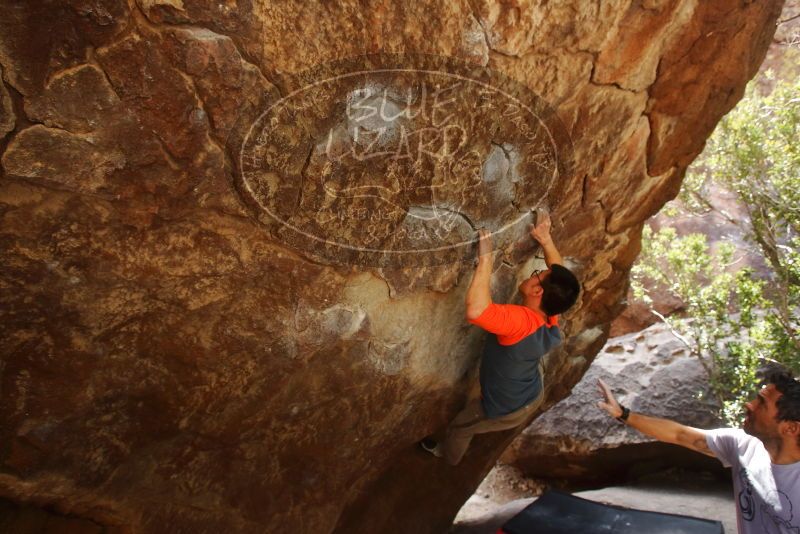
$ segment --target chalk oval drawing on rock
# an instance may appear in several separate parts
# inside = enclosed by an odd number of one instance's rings
[[[243,129],[238,155],[239,188],[251,208],[269,216],[279,239],[293,248],[332,263],[389,267],[436,265],[468,260],[474,256],[475,229],[486,226],[495,235],[531,222],[530,211],[546,203],[556,183],[570,178],[572,166],[571,140],[552,107],[525,86],[490,69],[448,57],[413,54],[375,54],[326,63],[296,76],[289,85],[298,87],[260,109]]]

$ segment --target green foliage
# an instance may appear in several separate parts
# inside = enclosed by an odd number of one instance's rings
[[[709,371],[713,391],[723,408],[722,414],[729,423],[737,423],[742,403],[753,395],[756,368],[763,359],[777,360],[797,373],[800,369],[800,141],[800,80],[776,83],[771,93],[762,96],[751,83],[744,99],[722,120],[700,156],[687,173],[679,199],[670,209],[697,212],[716,210],[741,228],[743,233],[763,257],[769,271],[767,278],[759,281],[751,270],[732,268],[733,248],[725,243],[712,251],[701,234],[677,238],[674,230],[668,228],[655,233],[645,229],[642,254],[633,272],[634,293],[647,301],[646,286],[669,290],[686,304],[685,313],[681,318],[664,318]],[[739,221],[714,204],[707,192],[713,185],[732,194],[746,210],[747,218]]]
[[[642,253],[632,272],[633,291],[637,297],[649,302],[650,298],[647,288],[668,291],[679,298],[685,305],[684,313],[676,317],[663,318],[676,335],[701,362],[709,375],[713,392],[723,410],[723,415],[730,423],[737,420],[742,405],[752,393],[755,371],[762,347],[754,341],[765,327],[762,311],[768,304],[762,297],[763,282],[756,279],[750,269],[730,270],[734,251],[732,245],[724,244],[711,251],[703,234],[694,234],[678,237],[674,229],[665,228],[656,233],[644,227]]]

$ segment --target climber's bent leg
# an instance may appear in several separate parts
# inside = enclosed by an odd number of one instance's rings
[[[480,398],[469,401],[465,407],[450,424],[447,429],[444,441],[439,444],[439,448],[444,458],[449,464],[454,465],[459,463],[470,443],[473,435],[477,433],[485,422],[488,421],[483,410]]]
[[[451,423],[447,430],[445,440],[437,446],[444,458],[450,465],[457,465],[461,460],[475,434],[504,430],[514,428],[527,421],[532,414],[540,407],[544,399],[544,387],[535,400],[523,407],[509,414],[496,418],[487,418],[483,409],[480,399],[471,400]]]

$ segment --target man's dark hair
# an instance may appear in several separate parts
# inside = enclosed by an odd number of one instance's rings
[[[781,397],[777,400],[776,405],[778,412],[777,417],[779,421],[795,421],[800,422],[800,382],[792,377],[788,371],[782,370],[777,370],[770,373],[767,377],[767,382],[775,385],[777,390],[782,393]]]
[[[560,314],[568,310],[576,301],[578,297],[580,289],[580,284],[574,274],[567,268],[557,264],[550,265],[550,274],[542,282],[543,293],[540,307],[548,316],[552,316]]]

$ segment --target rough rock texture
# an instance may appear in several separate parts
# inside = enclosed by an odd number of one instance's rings
[[[710,211],[701,215],[690,215],[683,213],[673,216],[661,211],[647,223],[655,230],[667,226],[675,228],[679,235],[694,233],[704,234],[712,247],[724,240],[736,246],[737,266],[747,265],[757,271],[765,272],[767,268],[756,245],[746,241],[741,223],[748,221],[746,210],[731,194],[714,185],[706,191],[713,205],[724,210],[729,219],[716,211]],[[754,80],[760,90],[764,92],[771,91],[777,80],[792,80],[800,77],[800,0],[787,0],[784,4],[773,40]],[[659,317],[644,303],[636,299],[630,290],[627,298],[628,306],[612,323],[608,336],[615,337],[638,331],[660,321]],[[663,288],[650,287],[654,310],[666,316],[683,308],[683,303]]]
[[[642,331],[610,340],[568,398],[561,401],[522,432],[501,457],[503,462],[515,466],[529,476],[591,482],[626,479],[634,469],[640,474],[677,465],[705,467],[722,470],[718,461],[680,447],[659,443],[610,418],[597,405],[600,395],[596,382],[599,377],[612,387],[621,402],[632,410],[674,420],[699,428],[714,428],[723,426],[716,416],[718,407],[710,392],[707,376],[700,362],[689,354],[684,344],[673,336],[663,324],[656,324]]]
[[[626,290],[627,273],[637,253],[642,222],[677,192],[686,165],[697,155],[718,119],[736,103],[764,56],[781,3],[710,0],[523,2],[275,2],[184,0],[0,0],[0,20],[0,244],[2,251],[0,381],[0,497],[19,507],[36,506],[113,530],[137,532],[442,532],[508,443],[513,431],[480,437],[457,470],[416,451],[415,441],[443,426],[459,407],[472,380],[482,336],[464,322],[462,304],[471,266],[467,261],[424,267],[346,265],[318,258],[310,248],[293,247],[244,194],[237,157],[241,113],[287,95],[304,83],[299,73],[328,61],[370,53],[407,52],[454,56],[516,79],[555,109],[571,140],[572,166],[535,205],[513,205],[519,212],[547,205],[555,216],[555,238],[583,280],[583,298],[563,322],[568,341],[548,362],[548,406],[567,395],[598,351]],[[509,172],[516,156],[500,139],[481,138],[475,163],[486,168],[493,147],[502,148],[511,164],[492,164],[513,186],[485,186],[513,203],[539,193]],[[499,300],[510,298],[517,280],[541,263],[510,240],[494,280]],[[491,214],[482,196],[465,207]],[[441,180],[437,191],[449,201],[452,190]],[[317,126],[288,119],[283,125],[310,129]],[[364,226],[380,232],[394,220]],[[284,163],[305,169],[303,159]]]
[[[0,139],[2,139],[15,128],[15,119],[12,101],[7,88],[4,84],[0,84]],[[2,78],[2,70],[0,67],[0,78]]]
[[[625,309],[612,323],[609,332],[609,339],[640,331],[661,321],[651,307],[643,301],[637,300],[631,287],[627,295],[627,305]],[[652,305],[657,313],[667,316],[684,309],[684,303],[668,291],[650,287],[649,291],[655,297]]]

